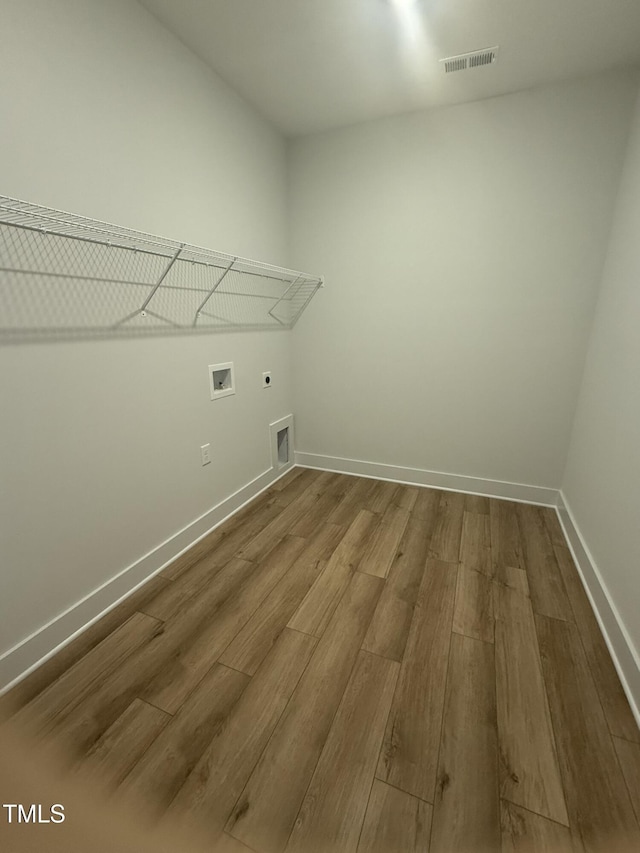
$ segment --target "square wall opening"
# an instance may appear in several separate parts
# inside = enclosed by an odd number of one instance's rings
[[[209,365],[210,396],[212,400],[235,394],[235,388],[233,364],[232,362]]]
[[[270,424],[271,462],[272,468],[283,470],[294,465],[295,459],[294,432],[293,415],[289,415],[279,420]]]
[[[277,431],[276,439],[277,443],[277,457],[279,466],[283,466],[289,464],[289,427],[285,425],[285,427]]]

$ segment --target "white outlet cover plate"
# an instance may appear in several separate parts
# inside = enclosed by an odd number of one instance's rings
[[[201,447],[201,457],[202,465],[204,466],[211,463],[211,455],[210,444],[206,444]]]
[[[267,371],[262,374],[262,388],[268,388],[272,387],[272,378],[271,371]]]

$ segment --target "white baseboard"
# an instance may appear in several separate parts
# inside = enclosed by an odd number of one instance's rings
[[[516,483],[506,482],[406,467],[308,453],[295,451],[296,464],[305,467],[391,481],[411,485],[430,487],[450,491],[461,492],[533,504],[556,507],[558,489]]]
[[[640,727],[640,658],[628,633],[600,572],[561,490],[558,495],[557,510],[559,519],[586,592],[610,653],[636,721]]]
[[[58,616],[0,656],[0,695],[8,690],[163,569],[170,563],[294,467],[293,463],[285,468],[269,469],[234,493],[96,589]]]

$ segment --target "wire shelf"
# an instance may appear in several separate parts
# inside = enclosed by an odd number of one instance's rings
[[[322,278],[80,217],[0,195],[0,341],[102,335],[128,335],[292,328],[322,283]]]

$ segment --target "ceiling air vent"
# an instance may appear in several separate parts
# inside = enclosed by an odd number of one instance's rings
[[[463,71],[474,68],[477,68],[494,64],[497,60],[499,48],[497,47],[488,48],[445,58],[440,61],[444,68],[445,73],[449,73]]]

